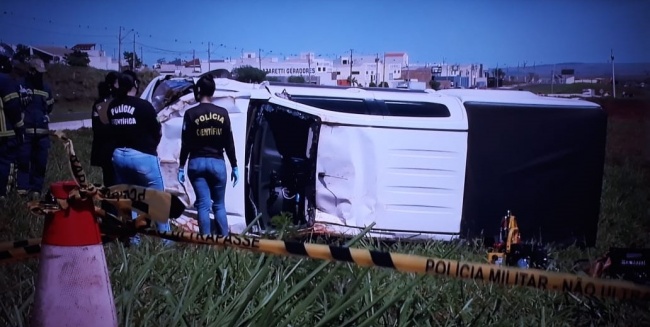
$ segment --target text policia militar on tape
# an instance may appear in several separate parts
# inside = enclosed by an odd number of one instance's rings
[[[583,294],[588,296],[613,297],[650,300],[650,294],[644,294],[639,290],[632,289],[610,285],[605,285],[584,280],[578,276],[571,276],[571,278],[562,278],[561,286],[554,282],[549,289],[549,276],[544,275],[541,270],[532,269],[524,271],[518,271],[511,269],[507,269],[496,267],[490,267],[488,271],[484,271],[485,266],[474,264],[441,260],[427,259],[426,263],[425,272],[429,274],[439,275],[467,279],[472,279],[504,285],[510,285],[528,287],[546,290],[553,290],[578,294]],[[550,277],[556,279],[559,277]]]

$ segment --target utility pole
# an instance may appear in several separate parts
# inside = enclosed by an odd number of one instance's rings
[[[259,67],[260,71],[262,69],[261,60],[261,53],[262,49],[258,49],[258,57]]]
[[[194,73],[196,69],[195,64],[196,66],[195,55],[195,51],[193,48],[193,54],[192,65],[193,69],[192,67],[192,72]]]
[[[350,82],[350,86],[352,86],[353,77],[352,76],[352,71],[353,67],[352,62],[353,53],[353,49],[350,49],[350,57],[349,61],[350,67],[350,76],[349,80]]]
[[[386,67],[386,56],[384,51],[383,56],[383,61],[382,65],[383,67],[382,80],[382,84],[385,83]]]
[[[142,46],[140,47],[141,53],[141,58],[140,56],[141,61],[143,64],[144,66],[143,52],[143,48]]]
[[[134,30],[133,39],[133,45],[132,62],[132,70],[135,71],[136,65],[136,34]]]
[[[555,72],[555,63],[553,66],[552,73],[551,93],[552,95],[554,91],[553,87],[554,88]]]
[[[210,42],[208,42],[208,71],[211,71],[210,61],[211,59],[210,54],[211,56],[210,51]]]
[[[379,53],[376,53],[375,60],[376,67],[375,72],[374,84],[375,83],[377,87],[379,83],[378,66],[379,61],[378,54]]]
[[[309,52],[308,55],[308,84],[311,84],[311,52]]]
[[[121,32],[122,28],[120,25],[119,29],[118,38],[118,54],[117,58],[118,62],[118,72],[121,72],[121,57],[120,59],[121,53],[121,45],[122,39]]]
[[[615,76],[614,61],[613,49],[610,50],[611,54],[612,72],[612,87],[613,93],[612,95],[615,99],[616,95]]]

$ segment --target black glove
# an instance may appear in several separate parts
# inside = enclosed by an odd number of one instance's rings
[[[20,128],[15,128],[14,130],[17,143],[18,144],[23,144],[25,140],[25,128],[23,127],[18,127]]]

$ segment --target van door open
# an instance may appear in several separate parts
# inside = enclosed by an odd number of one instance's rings
[[[245,157],[246,163],[245,193],[247,225],[260,214],[262,215],[257,225],[262,231],[277,227],[271,218],[281,215],[290,216],[294,225],[306,227],[312,223],[315,198],[316,154],[321,121],[318,116],[302,112],[292,102],[277,103],[277,98],[269,101],[261,100],[251,100],[248,113]]]

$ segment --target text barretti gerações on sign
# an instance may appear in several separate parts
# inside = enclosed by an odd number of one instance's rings
[[[265,68],[262,70],[269,74],[281,74],[279,75],[286,74],[315,74],[317,69],[313,68]]]

